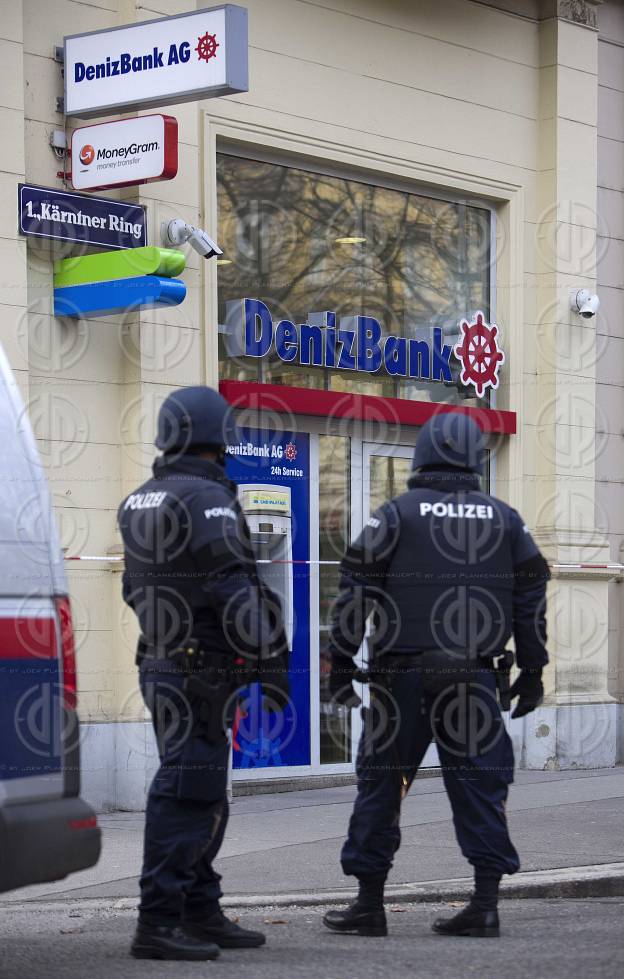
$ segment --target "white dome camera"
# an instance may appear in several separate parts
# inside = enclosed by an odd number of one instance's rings
[[[594,317],[599,309],[600,303],[599,297],[595,294],[590,293],[589,289],[573,290],[570,294],[570,306],[573,311],[586,319],[590,319]]]
[[[167,222],[163,222],[161,226],[161,236],[163,244],[167,247],[174,245],[178,246],[188,242],[199,255],[207,259],[220,256],[223,252],[204,230],[188,224],[181,219],[174,219]]]

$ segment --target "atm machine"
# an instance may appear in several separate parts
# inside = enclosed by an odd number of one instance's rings
[[[280,600],[288,643],[288,648],[292,651],[294,618],[293,609],[292,519],[290,488],[271,484],[247,483],[238,486],[239,499],[250,529],[252,543],[258,564],[258,570],[261,577]]]

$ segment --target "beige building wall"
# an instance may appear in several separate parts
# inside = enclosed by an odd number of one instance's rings
[[[594,451],[594,430],[607,386],[614,405],[623,390],[615,346],[598,361],[603,325],[586,324],[568,310],[568,293],[573,286],[596,287],[598,41],[595,3],[446,0],[316,0],[247,0],[250,26],[250,92],[244,95],[166,109],[180,122],[180,172],[176,180],[122,193],[147,205],[150,243],[157,243],[160,221],[177,215],[216,232],[215,154],[218,146],[233,142],[270,150],[279,156],[343,165],[355,173],[388,174],[422,188],[440,188],[494,205],[497,215],[497,315],[507,354],[497,404],[517,412],[519,429],[498,452],[496,492],[521,510],[553,563],[599,562],[620,559],[614,540],[594,517],[596,509],[617,510],[617,487],[608,484]],[[51,264],[45,251],[18,238],[15,228],[17,179],[62,187],[48,137],[65,122],[54,106],[63,84],[52,49],[65,35],[193,9],[193,2],[114,0],[20,0],[0,22],[0,115],[12,135],[0,164],[0,243],[12,273],[0,285],[4,341],[30,404],[69,552],[104,556],[120,551],[114,517],[120,498],[146,476],[151,459],[155,415],[162,396],[181,384],[218,383],[216,267],[189,252],[186,301],[174,310],[74,324],[50,316]],[[69,564],[79,644],[80,704],[85,727],[86,792],[101,805],[139,806],[147,783],[149,742],[133,666],[134,623],[121,607],[118,563]],[[609,578],[560,572],[553,582],[550,623],[554,661],[548,672],[548,705],[513,730],[524,763],[532,766],[615,763],[615,701],[607,690]],[[591,669],[585,672],[573,614],[581,594],[595,613]],[[571,710],[592,711],[592,739],[574,740]],[[617,413],[609,407],[614,441],[617,450]],[[617,304],[616,285],[611,290],[605,306]]]
[[[54,58],[54,45],[62,45],[64,34],[98,30],[190,9],[188,4],[154,1],[149,7],[124,0],[97,0],[87,3],[64,0],[21,0],[4,5],[0,25],[0,120],[6,148],[0,164],[0,244],[5,271],[0,289],[3,318],[2,341],[21,384],[47,473],[64,546],[69,555],[105,556],[120,553],[115,514],[123,494],[146,477],[153,455],[154,420],[163,395],[179,386],[205,381],[198,255],[189,250],[185,280],[189,292],[182,307],[80,322],[55,319],[52,314],[52,261],[69,254],[65,246],[23,240],[17,233],[17,184],[20,179],[62,189],[57,173],[63,166],[48,144],[52,130],[63,130],[66,122],[55,101],[63,95],[62,67]],[[146,716],[136,683],[134,616],[125,609],[120,597],[120,564],[104,561],[67,563],[77,643],[80,711],[83,724],[83,781],[85,794],[102,807],[141,805],[148,777],[145,766],[152,746],[143,722]],[[149,243],[158,242],[160,221],[179,215],[197,224],[201,187],[197,104],[170,108],[179,121],[179,174],[174,180],[149,187],[144,194],[132,188],[108,194],[147,204]],[[66,128],[68,136],[80,121],[74,120]]]
[[[598,200],[599,229],[598,250],[598,288],[602,304],[598,325],[599,343],[596,428],[598,464],[597,521],[606,521],[611,561],[624,562],[624,430],[623,426],[624,412],[624,2],[617,0],[604,5],[601,11],[598,59]],[[613,582],[609,587],[609,691],[621,700],[624,691],[624,606],[621,583]],[[620,728],[620,755],[623,749],[624,730]]]

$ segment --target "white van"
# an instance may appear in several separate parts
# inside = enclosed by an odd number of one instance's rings
[[[80,797],[79,731],[76,710],[76,674],[73,633],[66,576],[44,471],[21,397],[4,352],[0,346],[0,892],[31,884],[56,880],[97,863],[100,851],[100,832],[94,812]]]

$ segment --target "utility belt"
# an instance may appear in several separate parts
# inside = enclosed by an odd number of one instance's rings
[[[487,669],[495,674],[497,692],[501,710],[506,711],[510,709],[510,672],[515,658],[509,649],[493,655],[471,656],[464,650],[451,650],[433,649],[405,655],[384,655],[375,660],[368,670],[356,670],[355,679],[360,682],[381,681],[401,673],[416,671],[422,675],[423,686],[429,693],[439,694],[455,684],[477,682],[477,673]]]
[[[202,646],[201,640],[191,638],[179,647],[171,649],[152,646],[141,636],[137,647],[136,662],[139,667],[145,660],[166,660],[177,666],[183,675],[183,689],[186,694],[199,701],[199,717],[210,741],[218,741],[228,723],[225,712],[232,695],[236,689],[245,683],[245,679],[231,654],[217,653]]]

